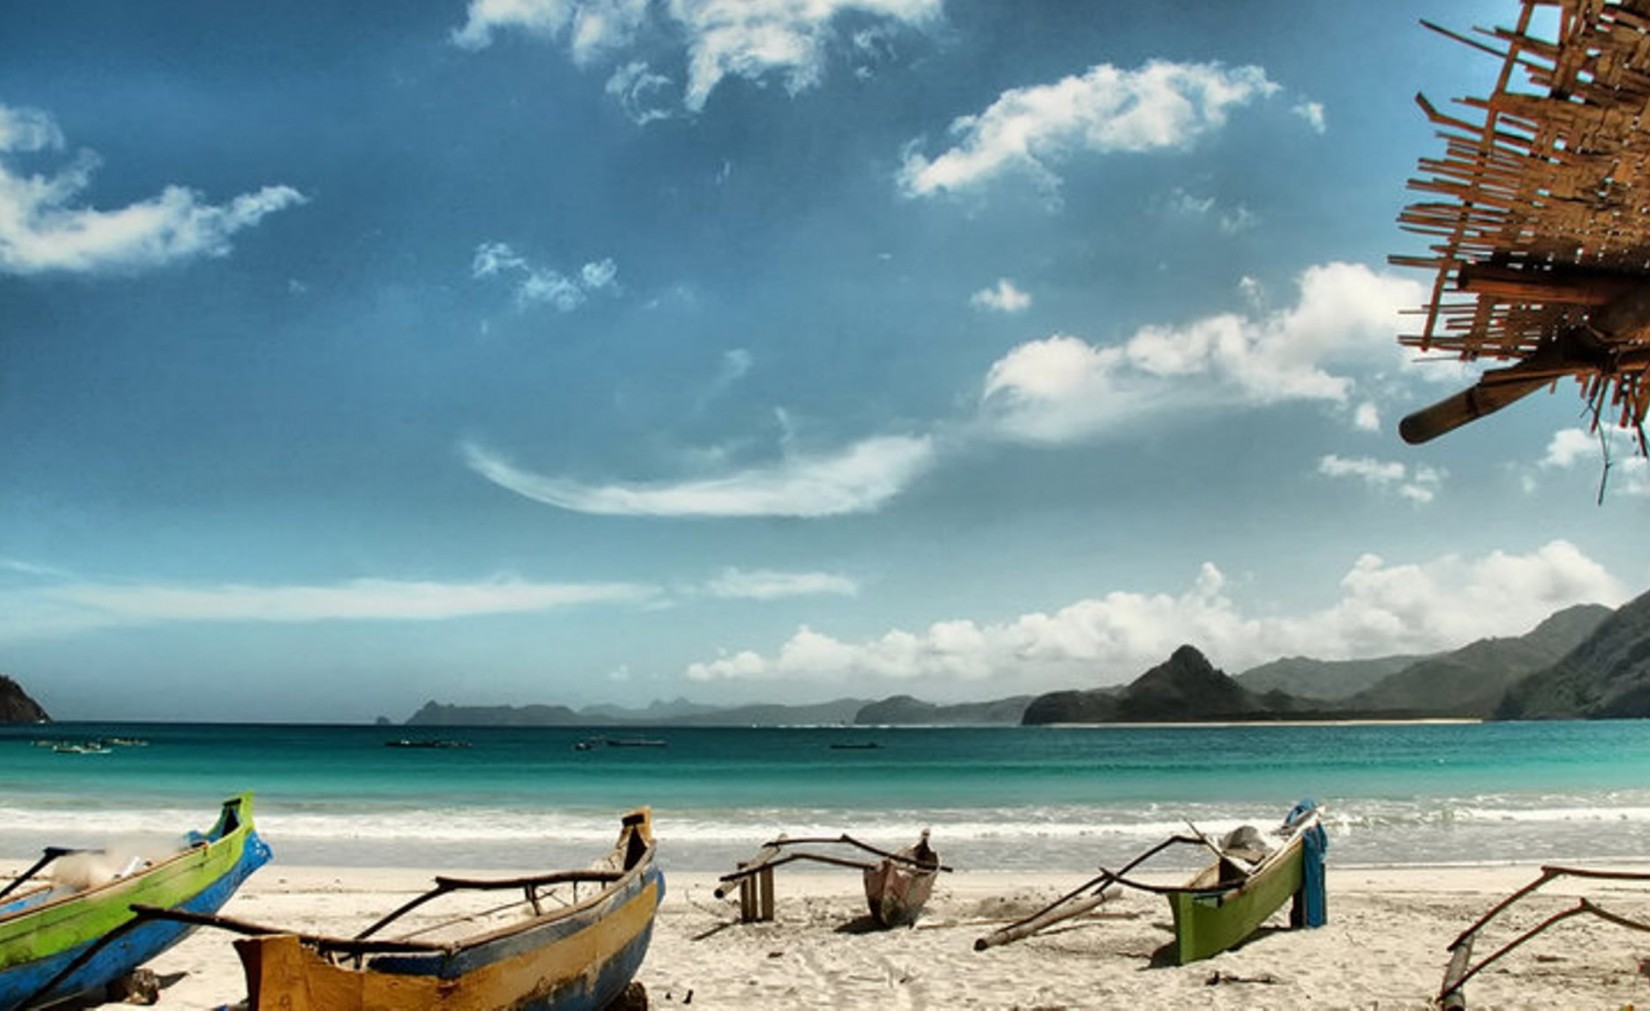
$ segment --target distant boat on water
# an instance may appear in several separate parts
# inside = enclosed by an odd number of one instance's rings
[[[868,750],[881,748],[878,742],[872,741],[866,741],[864,742],[833,742],[829,744],[829,748],[835,750]]]
[[[595,736],[576,741],[572,746],[574,750],[583,751],[589,751],[599,746],[620,747],[668,747],[668,742],[662,739],[634,737],[617,737]]]
[[[467,748],[472,746],[470,742],[450,739],[397,739],[384,742],[384,747],[422,749],[446,749]]]

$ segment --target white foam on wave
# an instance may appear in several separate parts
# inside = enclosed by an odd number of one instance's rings
[[[948,859],[976,868],[1081,867],[1115,863],[1170,835],[1200,831],[1213,837],[1246,823],[1265,830],[1279,822],[1287,804],[1177,803],[875,809],[868,807],[655,808],[655,827],[664,857],[675,866],[695,870],[719,867],[777,836],[833,838],[845,832],[874,845],[903,845],[927,827]],[[1465,797],[1326,799],[1326,825],[1336,856],[1349,863],[1406,864],[1444,861],[1616,856],[1650,848],[1650,791],[1603,791],[1588,796],[1488,795]],[[621,810],[576,808],[526,808],[349,804],[326,805],[261,802],[256,813],[259,829],[280,858],[294,862],[370,865],[535,866],[599,852],[614,839]],[[196,807],[77,807],[16,804],[0,807],[0,858],[29,858],[46,845],[97,846],[122,835],[206,828],[217,812]]]

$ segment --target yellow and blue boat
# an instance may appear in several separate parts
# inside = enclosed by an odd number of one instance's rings
[[[650,810],[641,809],[624,816],[616,846],[591,868],[506,879],[435,878],[435,885],[351,938],[313,936],[216,917],[182,917],[246,935],[234,942],[246,973],[248,1008],[299,1011],[550,1009],[557,1011],[600,1011],[625,991],[645,957],[665,881],[656,863]],[[439,899],[460,908],[452,912],[410,914]],[[403,927],[398,937],[380,937],[380,932],[394,923]],[[522,893],[505,904],[498,897],[511,892]],[[552,894],[552,890],[571,889],[571,898]],[[474,932],[476,922],[497,923]],[[470,931],[448,939],[453,930]]]

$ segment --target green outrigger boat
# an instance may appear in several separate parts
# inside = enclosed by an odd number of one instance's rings
[[[1245,825],[1217,842],[1203,834],[1170,836],[1115,871],[1107,870],[1035,913],[975,940],[974,948],[981,951],[1029,936],[1091,911],[1106,902],[1114,885],[1167,896],[1173,916],[1175,939],[1168,952],[1175,963],[1182,965],[1216,955],[1250,937],[1286,900],[1294,898],[1290,925],[1316,927],[1327,921],[1322,857],[1328,845],[1316,803],[1304,799],[1290,812],[1269,843],[1254,829]],[[1213,852],[1215,859],[1183,886],[1160,886],[1128,878],[1128,873],[1168,847],[1182,844],[1200,846]]]
[[[1175,962],[1182,965],[1217,955],[1251,936],[1286,900],[1306,895],[1308,833],[1322,833],[1315,807],[1286,822],[1278,831],[1284,838],[1273,848],[1219,846],[1216,858],[1181,888],[1164,890],[1172,911],[1175,933]],[[1301,898],[1291,913],[1292,926],[1309,925],[1309,899]]]
[[[194,928],[183,923],[155,921],[129,928],[134,903],[207,914],[222,907],[248,875],[270,859],[270,850],[253,828],[250,792],[225,800],[217,823],[205,833],[190,832],[170,855],[152,857],[51,848],[33,866],[0,889],[0,1011],[48,1005],[96,989],[125,976],[182,939]],[[104,865],[102,872],[73,886],[41,876],[50,864],[65,868],[82,855]],[[118,938],[98,943],[119,930]]]

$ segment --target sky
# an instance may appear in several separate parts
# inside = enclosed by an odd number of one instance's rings
[[[1485,636],[1516,635],[1575,602],[1622,603],[1650,586],[1650,476],[1622,432],[1590,433],[1577,386],[1564,384],[1419,448],[1398,440],[1398,419],[1471,383],[1479,366],[1422,360],[1395,337],[1414,330],[1432,278],[1386,261],[1426,247],[1395,224],[1418,159],[1443,153],[1415,102],[1488,94],[1499,62],[1422,28],[1422,17],[1461,31],[1515,22],[1512,0],[1021,2],[943,0],[457,0],[400,5],[65,2],[0,5],[0,664],[58,719],[400,721],[429,699],[464,704],[810,701],[907,693],[942,703],[1127,682],[1189,642],[1230,674],[1288,654],[1334,659],[1451,649]]]

